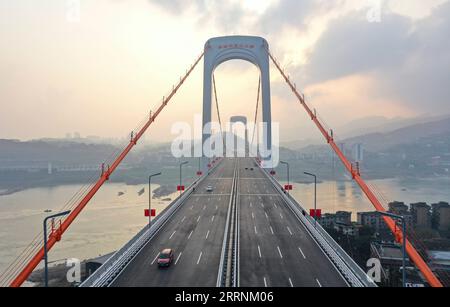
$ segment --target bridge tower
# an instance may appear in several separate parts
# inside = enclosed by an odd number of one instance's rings
[[[212,76],[215,69],[221,64],[227,61],[238,59],[247,61],[253,64],[259,68],[261,76],[262,110],[262,119],[266,129],[262,129],[263,141],[261,153],[264,161],[271,161],[272,149],[271,101],[270,86],[270,79],[268,45],[267,41],[263,37],[247,36],[224,36],[209,39],[205,44],[204,63],[203,103],[203,126],[202,143],[204,147],[202,151],[203,155],[203,169],[207,169],[208,159],[205,155],[205,147],[208,148],[211,135],[212,89]]]
[[[245,157],[249,157],[249,150],[248,133],[247,118],[244,116],[234,116],[230,118],[230,134],[233,135],[232,131],[231,127],[232,128],[234,123],[242,123],[244,126],[245,131],[244,142],[245,142],[244,147],[245,145],[244,151],[244,155]],[[237,139],[238,138],[237,134],[234,138],[234,140],[232,149],[235,150],[239,151],[241,148],[240,149],[238,145],[239,143]],[[240,157],[239,152],[237,152],[237,156]]]

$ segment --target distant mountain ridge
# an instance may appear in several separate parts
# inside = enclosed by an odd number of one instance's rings
[[[0,139],[0,166],[17,165],[32,163],[46,163],[50,162],[55,163],[74,163],[89,164],[100,163],[100,159],[107,157],[113,152],[117,150],[117,146],[102,144],[92,144],[78,143],[63,141],[52,141],[52,142],[40,140],[36,141],[28,141],[8,140]]]
[[[340,142],[352,144],[357,143],[364,143],[366,149],[379,150],[396,143],[396,142],[405,143],[411,142],[416,137],[426,137],[435,134],[442,134],[449,131],[449,127],[450,115],[444,115],[440,116],[426,116],[409,119],[401,118],[369,117],[364,118],[353,121],[340,128],[335,130],[335,134],[339,137]],[[313,148],[320,147],[323,143],[323,138],[306,139],[287,141],[281,142],[281,145],[290,149],[304,151],[305,149],[309,151]]]
[[[413,143],[422,138],[426,138],[431,136],[448,134],[450,139],[450,117],[447,118],[430,122],[416,124],[408,126],[385,133],[370,133],[346,139],[343,142],[350,145],[356,143],[360,143],[364,144],[364,148],[370,151],[381,151],[395,145]]]
[[[419,124],[424,124],[430,122],[436,122],[450,117],[450,113],[446,115],[432,116],[422,116],[411,118],[401,118],[403,117],[388,118],[381,116],[364,117],[364,118],[353,120],[342,126],[337,128],[336,131],[340,137],[346,139],[372,133],[385,133],[397,130],[406,127]]]

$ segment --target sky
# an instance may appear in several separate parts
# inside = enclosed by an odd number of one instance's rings
[[[68,133],[78,132],[81,136],[124,137],[157,105],[201,52],[205,41],[212,37],[230,35],[256,35],[266,38],[272,51],[295,82],[305,93],[307,99],[329,126],[340,127],[353,120],[366,117],[381,116],[390,118],[450,114],[450,2],[445,0],[221,0],[132,0],[0,0],[0,138],[25,140],[46,137],[64,137]],[[252,64],[240,61],[230,61],[221,65],[215,72],[221,117],[225,122],[231,115],[243,115],[253,120],[256,101],[259,72]],[[145,137],[150,141],[166,141],[172,139],[171,126],[178,121],[193,123],[195,114],[202,114],[202,62]],[[282,141],[312,137],[318,134],[272,65],[271,80],[273,121],[279,122]]]

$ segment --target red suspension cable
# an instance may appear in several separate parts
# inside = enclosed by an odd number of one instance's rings
[[[345,167],[349,172],[373,205],[377,211],[385,212],[385,209],[361,176],[358,168],[354,167],[352,163],[347,158],[336,144],[332,133],[326,130],[318,118],[315,111],[313,112],[306,103],[303,94],[302,96],[269,51],[268,50],[268,55],[291,89],[292,91],[313,121],[331,147],[342,162]],[[406,249],[410,258],[422,273],[432,287],[443,287],[443,285],[413,246],[407,238],[406,241]],[[392,218],[385,216],[382,217],[398,242],[403,242],[403,234],[400,227],[396,227],[396,223]]]
[[[176,87],[174,87],[169,95],[163,99],[162,103],[156,111],[150,115],[146,123],[137,133],[138,134],[132,136],[130,142],[116,158],[112,164],[105,170],[95,184],[86,194],[66,219],[65,218],[60,227],[60,233],[63,234],[69,227],[76,218],[85,207],[100,188],[109,178],[112,173],[113,173],[150,126],[177,92],[193,71],[203,57],[204,53],[203,52],[179,82]],[[12,287],[19,287],[28,277],[43,258],[44,256],[44,249],[42,246],[37,253],[33,257],[13,280],[10,285]],[[47,243],[48,249],[49,250],[54,246],[57,240],[56,236],[50,236]]]

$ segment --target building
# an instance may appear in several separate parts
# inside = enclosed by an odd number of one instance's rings
[[[432,220],[433,228],[438,229],[436,230],[445,231],[450,230],[450,204],[446,202],[438,202],[440,203],[432,204]]]
[[[412,213],[414,227],[419,228],[431,228],[431,213],[430,211],[431,207],[425,203],[423,202],[418,202],[420,203],[415,203],[411,204],[411,215]]]
[[[345,235],[357,236],[359,232],[359,228],[351,222],[351,217],[352,213],[345,211],[339,211],[334,214],[327,213],[323,214],[319,222],[323,227],[328,228],[333,228],[337,231]]]
[[[378,233],[388,231],[388,228],[383,219],[381,215],[377,211],[373,211],[371,212],[358,212],[357,215],[357,223],[363,226],[367,226],[372,228]]]
[[[428,251],[428,253],[432,266],[439,277],[439,275],[448,276],[450,273],[450,252],[448,251]],[[443,282],[445,287],[450,287],[450,281],[446,278],[442,279],[442,283]]]
[[[371,242],[371,256],[380,259],[382,266],[390,266],[401,267],[402,265],[403,257],[402,248],[400,244],[393,243],[375,242]],[[407,255],[406,258],[406,265],[409,265],[409,260]]]
[[[319,222],[322,226],[327,227],[331,227],[336,223],[338,223],[346,225],[351,225],[352,223],[351,218],[352,212],[342,211],[338,211],[334,214],[328,213],[323,214]]]
[[[350,225],[352,224],[351,220],[352,212],[342,211],[337,211],[335,215],[335,221],[336,223],[340,223],[346,225]]]
[[[363,226],[367,226],[372,228],[378,233],[390,233],[390,230],[384,221],[383,216],[376,211],[371,212],[361,212],[357,213],[357,223]],[[390,212],[401,215],[403,216],[406,224],[406,228],[413,228],[413,217],[410,213],[402,211],[398,214],[397,211],[393,211],[389,210]],[[400,228],[401,226],[401,221],[397,221]]]
[[[359,234],[359,229],[358,225],[350,224],[351,225],[338,222],[336,222],[335,224],[334,222],[333,228],[340,233],[350,236],[358,236]]]
[[[381,268],[381,281],[385,286],[398,287],[402,285],[402,277],[403,255],[401,244],[378,242],[371,242],[370,246],[372,258],[376,258],[380,260]],[[424,287],[425,283],[420,276],[415,268],[411,266],[408,256],[406,256],[406,282],[408,287]]]
[[[394,202],[389,203],[389,212],[399,215],[405,215],[409,213],[409,207],[403,202],[394,201]]]
[[[333,227],[333,226],[335,222],[335,214],[326,213],[322,215],[319,221],[319,223],[323,226],[321,227],[329,228]]]

